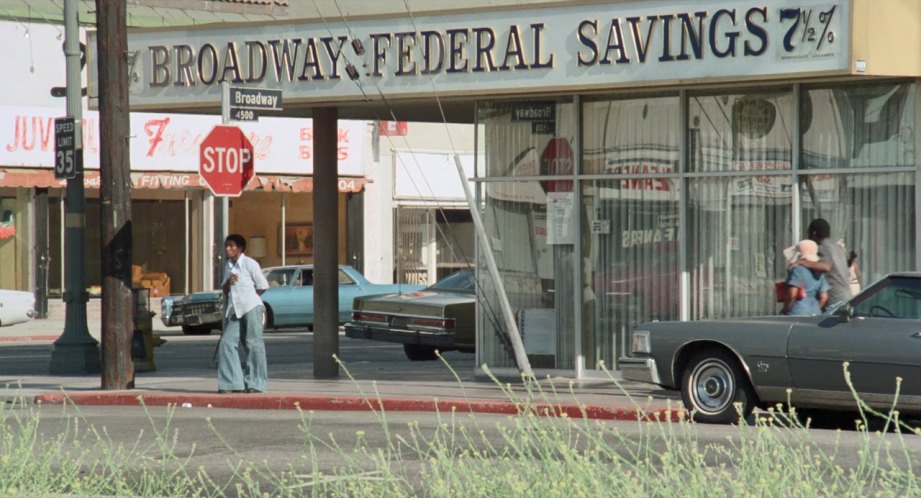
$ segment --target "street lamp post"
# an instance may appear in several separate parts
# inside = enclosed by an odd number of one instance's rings
[[[64,0],[65,40],[64,49],[66,61],[66,100],[67,114],[75,119],[75,158],[77,166],[75,177],[67,180],[64,225],[65,229],[66,287],[64,298],[66,305],[65,326],[62,335],[55,341],[49,370],[52,375],[72,375],[97,374],[101,372],[99,343],[90,334],[87,327],[87,296],[85,278],[85,202],[83,162],[81,72],[77,7],[77,0]]]

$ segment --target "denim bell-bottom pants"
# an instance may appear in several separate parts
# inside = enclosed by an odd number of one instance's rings
[[[230,391],[255,390],[265,393],[267,386],[267,366],[263,334],[263,316],[265,311],[263,306],[257,306],[238,319],[235,315],[226,319],[219,346],[218,363],[218,389]],[[245,363],[241,365],[238,348],[241,343],[246,356]]]

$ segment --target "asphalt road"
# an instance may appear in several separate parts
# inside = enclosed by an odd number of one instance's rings
[[[358,379],[400,380],[422,376],[431,380],[452,381],[453,377],[441,362],[410,362],[404,354],[401,345],[370,341],[349,339],[340,334],[339,356],[350,373]],[[218,332],[208,336],[186,336],[175,333],[160,334],[168,341],[153,350],[158,371],[150,374],[138,372],[138,376],[150,375],[163,376],[216,376],[212,360],[219,337]],[[313,361],[312,334],[304,329],[265,333],[267,359],[270,379],[303,379]],[[0,375],[47,375],[53,343],[0,343]],[[464,380],[472,380],[475,360],[473,354],[447,351],[443,356]]]

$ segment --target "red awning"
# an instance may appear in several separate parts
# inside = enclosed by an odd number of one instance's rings
[[[133,189],[184,189],[189,188],[208,189],[197,173],[165,172],[132,172],[131,177]],[[0,187],[32,188],[66,188],[66,181],[55,179],[52,170],[44,169],[12,168],[0,168]],[[313,177],[266,175],[256,175],[246,187],[246,191],[313,192]],[[362,190],[367,182],[365,177],[340,177],[338,181],[338,191],[344,193],[351,192],[356,193]],[[86,188],[100,188],[100,175],[98,170],[85,171],[84,183]]]

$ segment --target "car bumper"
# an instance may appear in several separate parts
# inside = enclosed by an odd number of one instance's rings
[[[638,358],[627,357],[618,359],[623,379],[631,381],[655,384],[660,384],[660,377],[655,359],[651,358]]]
[[[432,346],[444,349],[453,349],[455,345],[454,334],[389,328],[385,327],[377,327],[350,322],[345,324],[345,335],[350,338],[357,339],[364,339],[407,344],[418,344]]]
[[[211,312],[213,313],[208,313],[185,316],[182,324],[188,326],[197,326],[219,324],[223,321],[223,317],[221,312]]]

